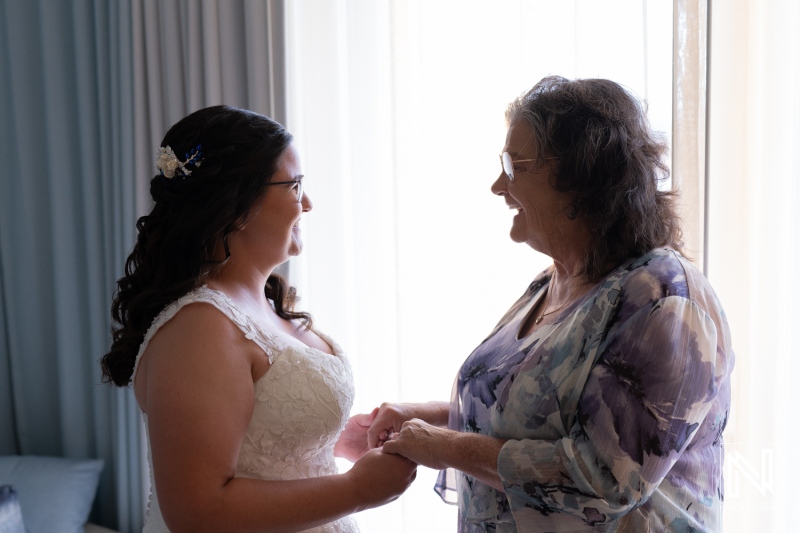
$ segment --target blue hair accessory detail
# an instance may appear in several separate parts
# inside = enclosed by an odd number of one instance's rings
[[[181,161],[177,158],[170,146],[160,147],[157,153],[156,167],[159,169],[161,175],[168,179],[172,179],[178,174],[184,178],[190,176],[192,172],[186,166],[191,165],[196,168],[200,167],[203,159],[203,154],[200,143],[189,152],[185,153],[185,160]]]

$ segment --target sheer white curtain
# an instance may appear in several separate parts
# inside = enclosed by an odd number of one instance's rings
[[[351,356],[357,380],[356,411],[366,412],[383,401],[418,401],[449,398],[450,386],[461,363],[547,262],[546,258],[508,239],[511,217],[503,201],[490,193],[489,187],[500,171],[498,156],[505,139],[504,107],[545,75],[612,78],[648,100],[652,124],[670,137],[672,121],[672,2],[635,0],[562,2],[433,0],[393,2],[389,0],[297,0],[287,5],[288,127],[297,137],[309,194],[316,205],[302,223],[306,250],[292,265],[292,277],[303,299],[302,307],[314,313],[318,326],[339,340]],[[364,531],[453,531],[456,510],[442,503],[432,490],[435,472],[421,468],[416,482],[402,498],[384,508],[357,515]]]
[[[706,229],[705,218],[706,184],[707,84],[708,0],[674,0],[673,77],[672,114],[673,120],[672,143],[672,186],[680,192],[681,215],[684,240],[684,253],[693,260],[696,266],[704,271],[706,264]]]
[[[733,404],[726,437],[726,532],[782,532],[796,530],[794,482],[800,471],[794,447],[799,439],[794,395],[800,365],[800,349],[792,337],[800,322],[797,304],[800,294],[797,276],[800,271],[800,111],[800,7],[794,0],[757,2],[734,0],[711,3],[709,107],[708,275],[727,311],[737,358],[733,376]]]

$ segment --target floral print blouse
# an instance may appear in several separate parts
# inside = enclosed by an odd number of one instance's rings
[[[724,312],[706,278],[673,249],[657,249],[618,268],[577,302],[560,312],[556,320],[519,339],[517,334],[551,280],[551,268],[539,275],[486,339],[465,361],[456,379],[450,417],[450,428],[506,439],[496,466],[506,492],[494,489],[463,473],[447,469],[440,474],[437,490],[446,501],[456,494],[459,506],[459,532],[717,532],[721,530],[723,433],[729,409],[731,372],[734,359]]]

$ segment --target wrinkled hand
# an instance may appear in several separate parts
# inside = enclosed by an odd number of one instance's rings
[[[370,449],[382,446],[393,434],[398,433],[405,422],[416,417],[414,410],[416,404],[384,403],[377,409],[377,413],[368,431],[368,444]]]
[[[418,419],[412,419],[402,424],[400,431],[384,443],[382,449],[385,453],[398,454],[416,463],[433,469],[440,470],[446,468],[445,455],[449,450],[449,446],[455,432],[432,425]]]
[[[397,499],[415,479],[417,465],[402,456],[385,453],[379,449],[368,450],[344,475],[355,482],[355,489],[359,501],[364,502],[364,509],[383,505]]]
[[[334,455],[338,457],[342,457],[352,462],[358,461],[370,448],[368,445],[368,430],[373,422],[380,408],[375,408],[370,414],[358,414],[349,418],[342,433],[339,438],[334,448]]]

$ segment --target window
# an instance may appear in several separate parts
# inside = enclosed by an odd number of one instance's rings
[[[314,313],[318,326],[338,340],[349,354],[356,374],[356,412],[366,412],[383,401],[447,400],[457,368],[549,261],[526,246],[513,243],[508,236],[512,216],[502,200],[488,190],[500,171],[498,156],[505,139],[505,105],[546,75],[611,78],[648,101],[651,124],[669,138],[672,118],[672,3],[659,0],[478,2],[461,0],[367,1],[288,3],[289,129],[295,133],[314,210],[303,218],[304,253],[291,264],[291,276],[302,298],[301,307]],[[396,503],[357,515],[363,531],[452,531],[456,509],[442,503],[431,489],[436,473],[422,467],[412,488]]]

